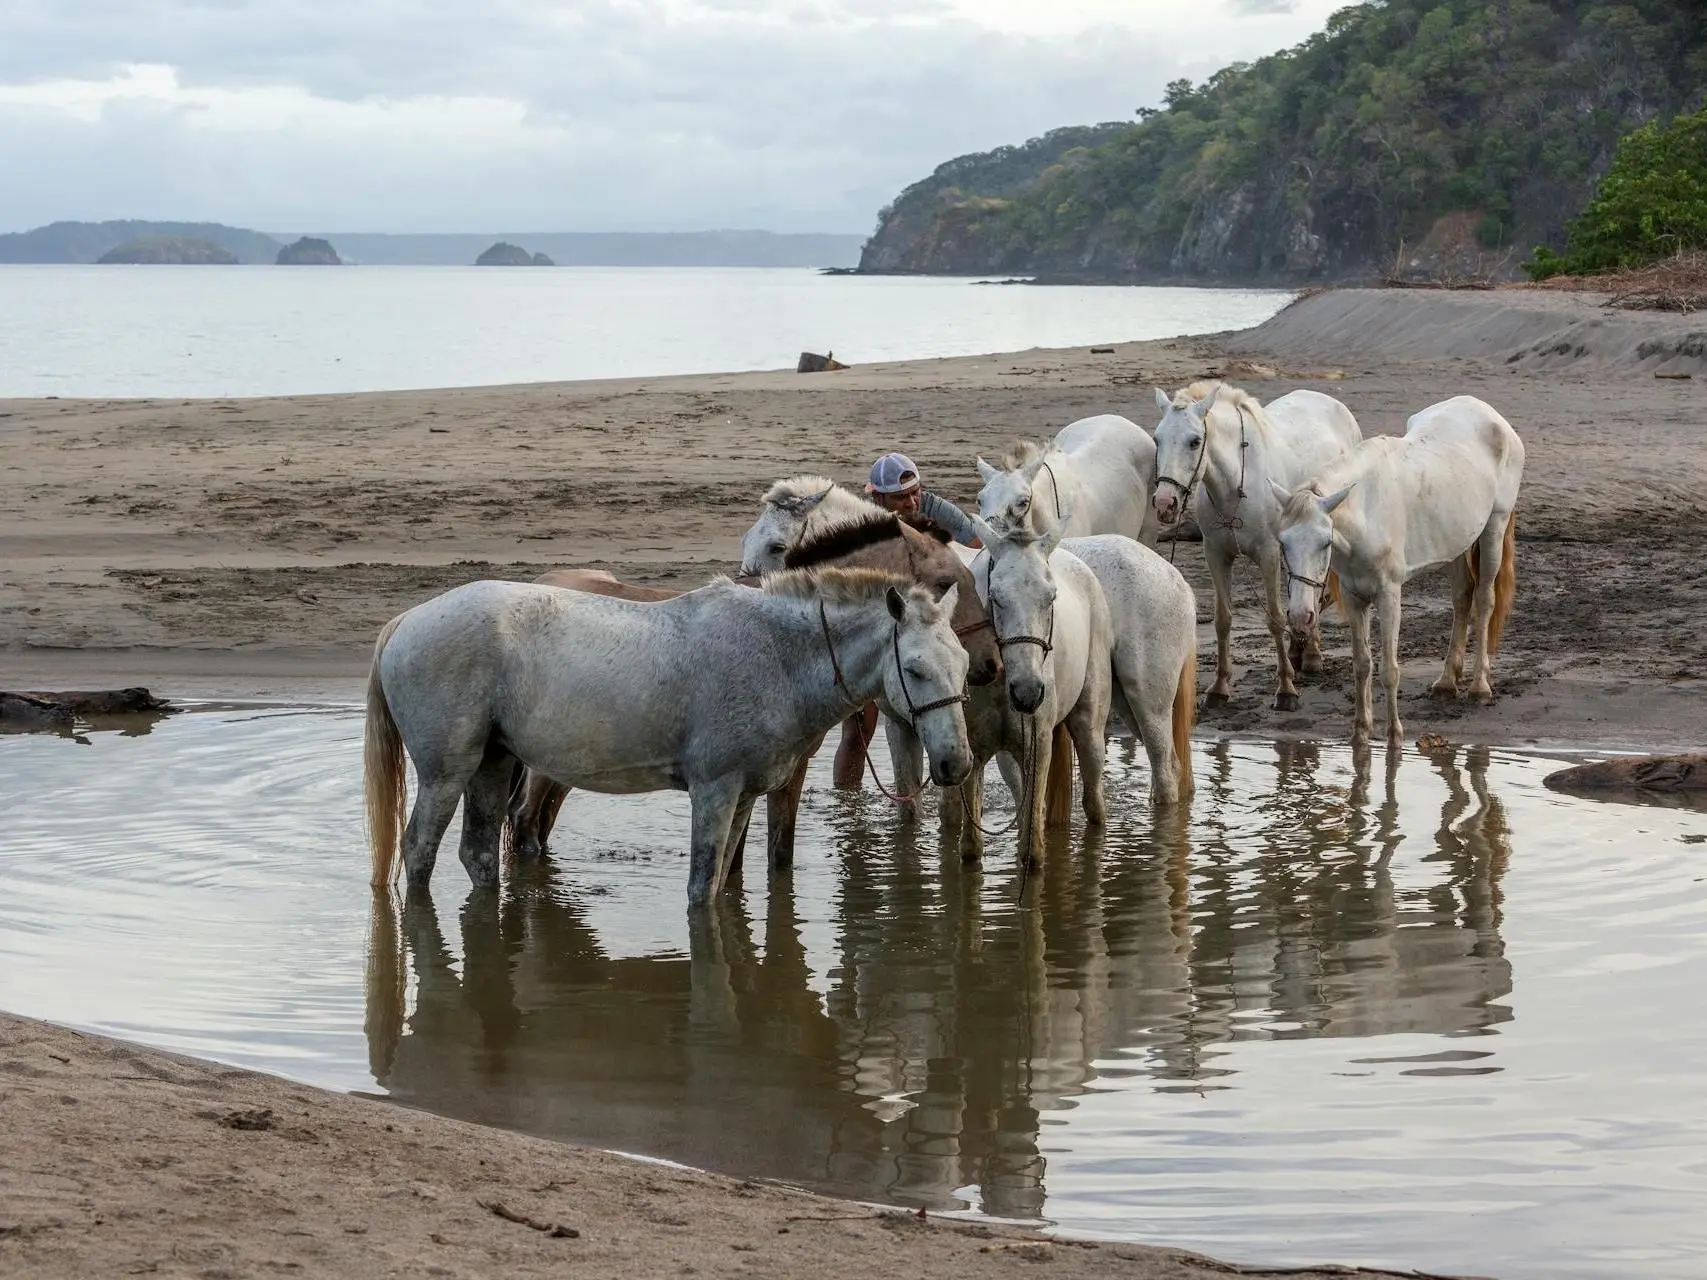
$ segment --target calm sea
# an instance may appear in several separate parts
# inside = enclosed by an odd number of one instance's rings
[[[829,351],[852,364],[1166,337],[1247,327],[1271,316],[1291,295],[1277,292],[1113,287],[981,287],[965,279],[835,277],[799,269],[568,268],[510,271],[453,267],[371,267],[319,269],[4,266],[0,268],[0,396],[179,397],[327,393],[793,367],[800,350]]]

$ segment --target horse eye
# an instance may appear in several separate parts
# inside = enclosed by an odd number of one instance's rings
[[[1202,442],[1201,437],[1192,437],[1189,442],[1189,448],[1194,451],[1200,448]]]
[[[786,543],[775,542],[769,545],[769,551],[773,554],[785,554],[788,549]]]
[[[945,577],[936,581],[934,585],[939,593],[945,594],[949,589],[955,585],[955,580],[950,577]]]

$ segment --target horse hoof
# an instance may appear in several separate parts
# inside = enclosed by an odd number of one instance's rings
[[[1474,690],[1471,695],[1472,700],[1479,706],[1491,706],[1495,701],[1495,696],[1491,689]]]
[[[1430,687],[1430,696],[1434,699],[1440,701],[1448,701],[1455,700],[1458,696],[1458,689],[1456,684],[1445,684],[1437,682]]]
[[[1300,698],[1296,692],[1277,694],[1274,701],[1274,709],[1281,711],[1297,711],[1300,706]]]
[[[1230,698],[1228,693],[1212,691],[1205,695],[1204,704],[1204,710],[1223,708],[1229,704]]]

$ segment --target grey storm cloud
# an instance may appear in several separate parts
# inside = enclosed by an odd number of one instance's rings
[[[1202,49],[1111,25],[1045,37],[982,26],[940,0],[296,0],[9,0],[0,6],[0,169],[24,180],[0,184],[0,230],[58,217],[213,217],[282,229],[299,226],[391,229],[769,226],[778,229],[867,230],[878,205],[952,155],[1020,140],[1061,124],[1128,118],[1182,71],[1209,71]],[[59,82],[108,82],[137,66],[170,68],[168,91],[114,96],[80,112],[63,110]],[[1273,0],[1231,0],[1234,10],[1259,12]],[[1218,51],[1220,61],[1261,49]]]

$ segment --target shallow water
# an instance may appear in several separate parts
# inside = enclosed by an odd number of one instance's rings
[[[1194,1247],[1246,1261],[1337,1260],[1514,1277],[1697,1277],[1707,1248],[1707,1044],[1698,991],[1707,973],[1707,818],[1696,812],[1567,799],[1540,787],[1549,761],[1474,748],[1360,769],[1339,745],[1199,744],[1199,795],[1189,827],[1153,823],[1130,751],[1112,751],[1112,825],[1097,846],[1062,840],[1044,874],[1021,884],[1004,840],[979,874],[938,853],[934,822],[900,831],[875,797],[833,793],[821,768],[806,799],[797,872],[771,889],[750,869],[747,890],[690,930],[685,904],[686,797],[570,797],[551,864],[519,869],[501,895],[473,894],[448,848],[429,899],[370,909],[359,809],[359,717],[351,710],[225,709],[161,720],[144,736],[0,737],[0,1007],[514,1128],[890,1202],[1051,1222],[1068,1231]]]
[[[1292,295],[1286,292],[1109,286],[980,287],[960,278],[822,276],[804,269],[678,268],[562,268],[546,271],[508,271],[463,267],[364,267],[330,272],[201,267],[194,270],[55,265],[0,267],[0,396],[231,396],[311,394],[791,368],[804,347],[859,364],[1169,337],[1251,327],[1271,317]]]

